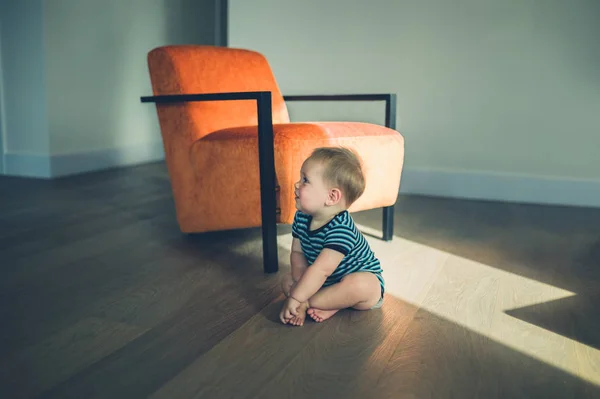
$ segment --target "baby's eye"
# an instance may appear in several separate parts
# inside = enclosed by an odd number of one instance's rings
[[[303,180],[303,182],[307,183],[308,181],[309,180],[305,177],[301,180]]]

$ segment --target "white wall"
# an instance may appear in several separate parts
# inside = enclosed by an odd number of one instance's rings
[[[406,138],[406,172],[403,176],[402,189],[414,193],[600,206],[600,117],[600,47],[597,43],[600,36],[600,0],[452,0],[329,0],[252,0],[231,0],[229,6],[229,46],[257,49],[269,58],[283,93],[344,93],[395,92],[398,96],[398,128]],[[328,120],[341,119],[383,122],[382,104],[291,104],[290,110],[293,120]]]
[[[6,172],[20,170],[26,175],[39,173],[46,176],[49,169],[49,161],[46,155],[49,150],[49,135],[47,123],[47,106],[45,100],[45,59],[42,39],[43,27],[42,0],[19,1],[15,0],[0,0],[0,46],[1,96],[2,128],[6,167]]]
[[[164,157],[155,106],[140,103],[140,96],[152,94],[146,59],[147,52],[158,45],[187,43],[216,44],[216,0],[64,0],[40,1],[0,0],[2,7],[2,59],[3,81],[5,88],[7,173],[26,176],[52,177],[155,160]]]
[[[101,1],[63,0],[54,0],[45,7],[45,42],[48,55],[47,61],[49,124],[51,135],[51,154],[67,154],[88,151],[145,145],[159,143],[160,137],[154,106],[140,103],[140,95],[151,95],[146,59],[147,52],[154,47],[166,43],[186,43],[190,42],[211,44],[215,41],[214,0],[193,1],[153,0],[105,0]]]
[[[3,22],[0,16],[0,175],[4,174],[4,165],[5,161],[4,146],[5,135],[4,133],[5,129],[4,124],[3,95],[3,90],[2,65],[2,28]],[[0,7],[3,5],[0,1]]]

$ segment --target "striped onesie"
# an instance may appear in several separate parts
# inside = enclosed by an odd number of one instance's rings
[[[343,211],[339,213],[329,222],[316,230],[310,231],[312,216],[296,210],[296,212],[292,226],[292,237],[300,239],[301,247],[310,267],[324,247],[341,252],[345,256],[332,274],[328,277],[322,287],[325,287],[340,282],[343,277],[354,272],[373,272],[379,280],[381,287],[381,294],[383,299],[385,287],[380,262],[376,257],[362,234],[356,227],[353,220],[348,211]]]

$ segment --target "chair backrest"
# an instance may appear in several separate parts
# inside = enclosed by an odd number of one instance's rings
[[[267,60],[262,54],[250,50],[201,45],[172,45],[155,48],[148,53],[148,64],[151,82],[154,95],[175,94],[195,94],[254,91],[272,91],[273,123],[289,123],[289,116],[287,108]],[[191,102],[177,106],[169,105],[157,105],[159,118],[172,116],[166,110],[181,107],[185,108],[185,115],[178,115],[188,118],[193,130],[191,140],[194,141],[214,131],[226,128],[253,125],[257,124],[256,102],[252,100],[229,101]],[[165,131],[169,135],[178,133]]]

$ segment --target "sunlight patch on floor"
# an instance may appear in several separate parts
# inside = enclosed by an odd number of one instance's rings
[[[507,310],[533,305],[572,296],[576,293],[518,275],[478,262],[395,236],[392,242],[385,242],[378,238],[382,232],[361,225],[357,225],[363,233],[383,265],[387,293],[410,304],[417,306],[531,357],[595,384],[600,385],[600,351],[594,348],[506,314]],[[289,234],[279,237],[279,246],[288,251],[293,237]]]

